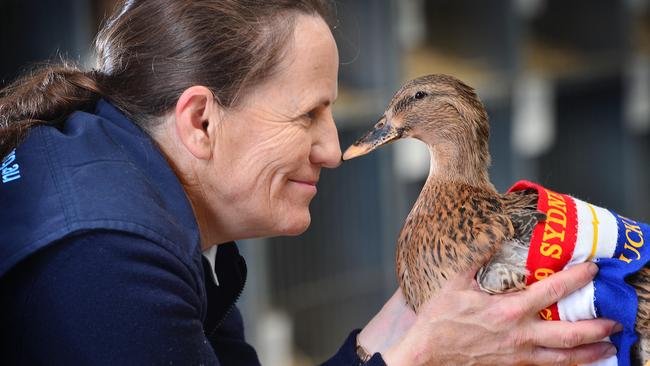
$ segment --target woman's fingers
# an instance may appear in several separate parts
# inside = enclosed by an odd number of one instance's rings
[[[611,343],[605,342],[598,342],[577,347],[570,349],[552,349],[540,347],[534,350],[531,359],[535,364],[554,365],[570,365],[591,363],[601,359],[607,358],[616,354],[616,349]]]
[[[595,319],[575,322],[557,321],[548,321],[540,320],[530,327],[531,336],[535,345],[543,347],[554,348],[562,348],[567,349],[590,343],[594,343],[602,340],[612,334],[622,330],[622,326],[616,322],[608,319]]]
[[[589,283],[598,271],[598,267],[594,263],[589,262],[576,265],[552,275],[544,280],[534,283],[525,290],[515,294],[523,296],[516,301],[524,306],[524,311],[537,312],[555,303],[564,297]]]
[[[397,342],[384,356],[398,361],[404,359],[409,366],[415,364],[411,358],[416,352],[426,363],[445,364],[464,364],[469,359],[491,359],[493,364],[506,365],[526,364],[567,365],[592,362],[614,354],[616,350],[613,345],[601,341],[616,330],[616,323],[606,319],[589,320],[572,323],[562,321],[552,322],[541,321],[536,315],[539,311],[589,283],[597,272],[597,268],[592,262],[575,266],[534,284],[525,290],[516,293],[491,296],[481,292],[471,290],[473,278],[469,276],[459,277],[450,281],[433,297],[419,309],[416,319],[404,338],[409,342]]]

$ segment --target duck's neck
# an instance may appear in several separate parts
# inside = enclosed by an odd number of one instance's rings
[[[426,184],[431,185],[441,183],[459,183],[490,190],[496,190],[489,179],[488,169],[490,164],[490,156],[487,141],[480,141],[464,136],[455,136],[450,138],[433,142],[427,142],[430,151],[431,157],[430,169]]]

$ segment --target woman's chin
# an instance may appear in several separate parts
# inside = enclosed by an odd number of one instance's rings
[[[308,213],[293,217],[289,220],[288,220],[282,225],[278,229],[279,232],[278,235],[289,236],[296,236],[301,234],[305,232],[309,226],[311,222],[311,217],[308,211],[306,212]]]

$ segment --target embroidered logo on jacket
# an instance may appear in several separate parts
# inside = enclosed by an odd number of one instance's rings
[[[16,163],[16,152],[14,148],[11,153],[4,158],[0,167],[0,171],[2,175],[2,182],[3,184],[20,179],[21,178],[20,171],[20,167],[18,163]]]

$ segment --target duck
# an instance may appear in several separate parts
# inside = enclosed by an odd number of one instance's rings
[[[499,195],[489,178],[490,154],[488,149],[489,125],[486,111],[473,89],[453,76],[435,74],[420,77],[405,84],[395,95],[374,127],[347,149],[342,157],[344,161],[364,155],[393,141],[408,137],[415,138],[425,143],[430,150],[431,160],[429,175],[401,230],[397,244],[396,263],[398,279],[408,304],[415,310],[426,301],[453,275],[468,271],[477,264],[491,262],[492,266],[483,266],[478,275],[478,283],[481,289],[489,293],[509,292],[524,288],[527,271],[521,263],[525,263],[528,242],[536,223],[546,216],[536,209],[537,191],[530,190]]]
[[[479,267],[475,277],[480,290],[492,294],[524,290],[528,273],[526,263],[531,236],[537,223],[546,219],[546,215],[537,209],[538,194],[536,190],[527,190],[499,193],[491,182],[488,171],[491,160],[488,143],[489,137],[489,122],[487,113],[475,90],[455,77],[441,74],[422,76],[407,82],[396,92],[382,115],[374,125],[344,152],[341,160],[346,161],[362,156],[399,139],[414,138],[426,144],[430,153],[429,174],[419,195],[402,226],[396,245],[396,275],[407,304],[415,311],[428,300],[452,277]],[[650,358],[650,269],[645,268],[628,280],[636,290],[639,301],[636,330],[641,336],[636,348],[637,358],[645,364]]]

